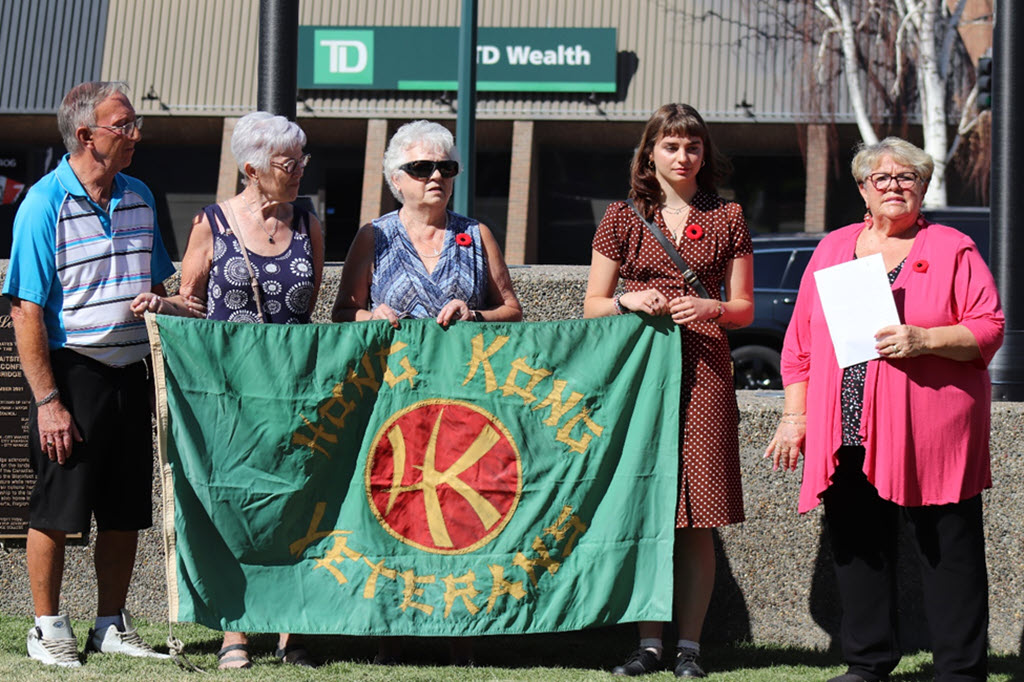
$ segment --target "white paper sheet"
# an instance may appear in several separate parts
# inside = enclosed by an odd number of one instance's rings
[[[875,254],[820,270],[814,273],[819,296],[839,365],[844,368],[879,357],[875,347],[875,333],[883,327],[900,323],[882,255]]]

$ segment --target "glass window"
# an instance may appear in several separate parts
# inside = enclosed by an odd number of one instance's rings
[[[785,274],[782,285],[782,289],[790,289],[795,290],[799,288],[800,281],[804,271],[813,253],[813,249],[799,249],[794,252],[792,260]]]
[[[777,289],[780,285],[792,255],[792,250],[775,250],[771,251],[754,251],[754,287],[760,289]]]

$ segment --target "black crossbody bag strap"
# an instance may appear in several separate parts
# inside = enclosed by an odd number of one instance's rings
[[[700,298],[712,298],[705,287],[680,254],[677,249],[673,247],[664,234],[658,227],[644,217],[637,209],[632,199],[628,199],[626,203],[648,228],[682,273],[684,279],[697,293]]]

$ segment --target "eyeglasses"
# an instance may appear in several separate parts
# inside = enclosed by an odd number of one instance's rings
[[[434,174],[435,170],[439,171],[443,178],[451,178],[458,174],[459,170],[459,165],[457,161],[451,160],[434,161],[424,160],[417,160],[408,162],[399,166],[399,169],[405,172],[412,177],[419,179],[429,179]]]
[[[284,162],[270,162],[270,165],[281,170],[290,175],[294,174],[298,171],[303,170],[308,164],[312,154],[307,153],[298,159],[291,158]]]
[[[132,137],[137,130],[141,131],[143,124],[143,116],[139,115],[134,120],[118,125],[91,125],[90,128],[102,128],[127,137]]]
[[[916,173],[909,172],[895,175],[891,175],[887,173],[876,173],[868,176],[866,180],[871,182],[876,191],[882,191],[887,190],[894,179],[898,188],[904,190],[913,188],[918,182],[920,178]]]

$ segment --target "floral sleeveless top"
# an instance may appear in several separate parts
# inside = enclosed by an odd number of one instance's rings
[[[309,309],[314,291],[314,271],[311,244],[308,233],[309,216],[307,210],[293,205],[293,232],[291,242],[287,250],[278,256],[264,256],[248,251],[249,259],[259,285],[264,323],[304,324],[310,321],[311,313]],[[217,204],[203,208],[213,233],[214,251],[207,292],[207,319],[247,323],[260,322],[249,271],[242,253],[242,245],[230,229],[222,210]]]

